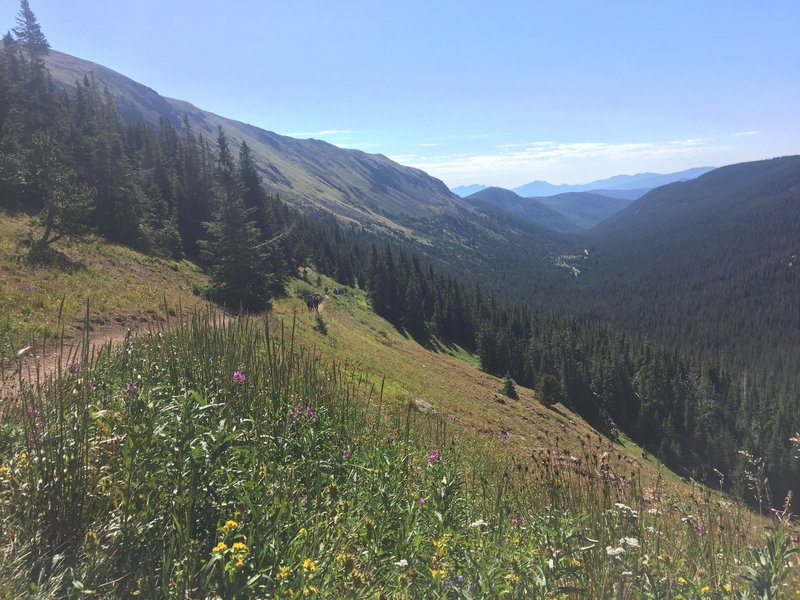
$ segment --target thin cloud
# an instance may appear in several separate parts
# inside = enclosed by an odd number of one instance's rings
[[[447,180],[462,180],[465,176],[495,180],[519,178],[521,174],[531,174],[566,170],[578,166],[590,170],[600,163],[608,164],[612,163],[627,164],[649,161],[663,163],[671,159],[686,158],[703,155],[724,148],[715,144],[714,138],[690,138],[682,140],[624,143],[592,142],[559,143],[555,142],[534,142],[517,146],[504,146],[493,153],[434,156],[393,156],[392,160],[421,169],[437,177]]]
[[[760,134],[761,132],[757,130],[753,130],[751,131],[746,131],[731,133],[731,137],[739,137],[752,136]]]

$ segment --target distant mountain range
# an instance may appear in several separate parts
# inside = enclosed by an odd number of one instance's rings
[[[712,170],[715,167],[698,167],[687,170],[668,174],[644,173],[633,175],[620,175],[579,185],[571,185],[565,184],[555,185],[542,181],[534,181],[512,190],[519,195],[525,197],[539,197],[550,196],[568,192],[593,192],[602,194],[606,192],[625,190],[643,190],[642,195],[647,191],[673,182],[693,179]]]
[[[635,200],[639,199],[652,189],[671,183],[693,179],[712,170],[712,167],[700,167],[684,171],[666,174],[645,173],[634,175],[620,175],[582,185],[554,185],[541,181],[536,181],[512,190],[481,185],[462,186],[451,190],[474,205],[491,205],[503,212],[558,232],[572,232],[590,228],[605,220]]]
[[[526,198],[537,197],[546,197],[573,192],[591,192],[612,197],[631,199],[635,199],[642,196],[651,189],[675,182],[693,179],[714,169],[714,167],[698,167],[683,171],[665,174],[651,173],[647,172],[634,175],[619,175],[585,184],[574,185],[568,184],[551,184],[545,181],[534,181],[512,189],[518,196]],[[474,184],[454,188],[450,191],[462,197],[466,197],[489,187],[484,185]]]

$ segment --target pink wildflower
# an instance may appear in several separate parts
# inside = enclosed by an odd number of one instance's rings
[[[345,460],[351,455],[351,452],[349,448],[345,448],[342,453],[342,459]]]
[[[429,464],[432,464],[441,460],[441,454],[439,449],[435,449],[434,451],[427,455],[427,460]]]
[[[232,378],[235,385],[239,386],[243,384],[245,380],[245,376],[244,375],[241,371],[238,370],[233,373]]]

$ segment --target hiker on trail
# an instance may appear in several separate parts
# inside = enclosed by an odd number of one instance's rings
[[[312,294],[307,294],[305,297],[305,301],[309,312],[316,308],[315,303],[315,296],[311,295]]]
[[[313,308],[318,314],[319,310],[319,306],[322,300],[321,296],[317,295],[314,295],[313,300]]]

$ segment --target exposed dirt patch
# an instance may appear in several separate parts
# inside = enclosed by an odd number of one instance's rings
[[[36,340],[18,349],[16,357],[3,360],[0,371],[0,398],[12,398],[19,391],[21,382],[30,382],[43,381],[68,367],[67,363],[74,357],[81,355],[83,343],[88,338],[77,336],[45,341]],[[129,335],[134,336],[164,327],[166,322],[160,317],[135,316],[126,318],[117,317],[92,324],[88,336],[89,349],[111,344],[111,348],[118,348]]]

